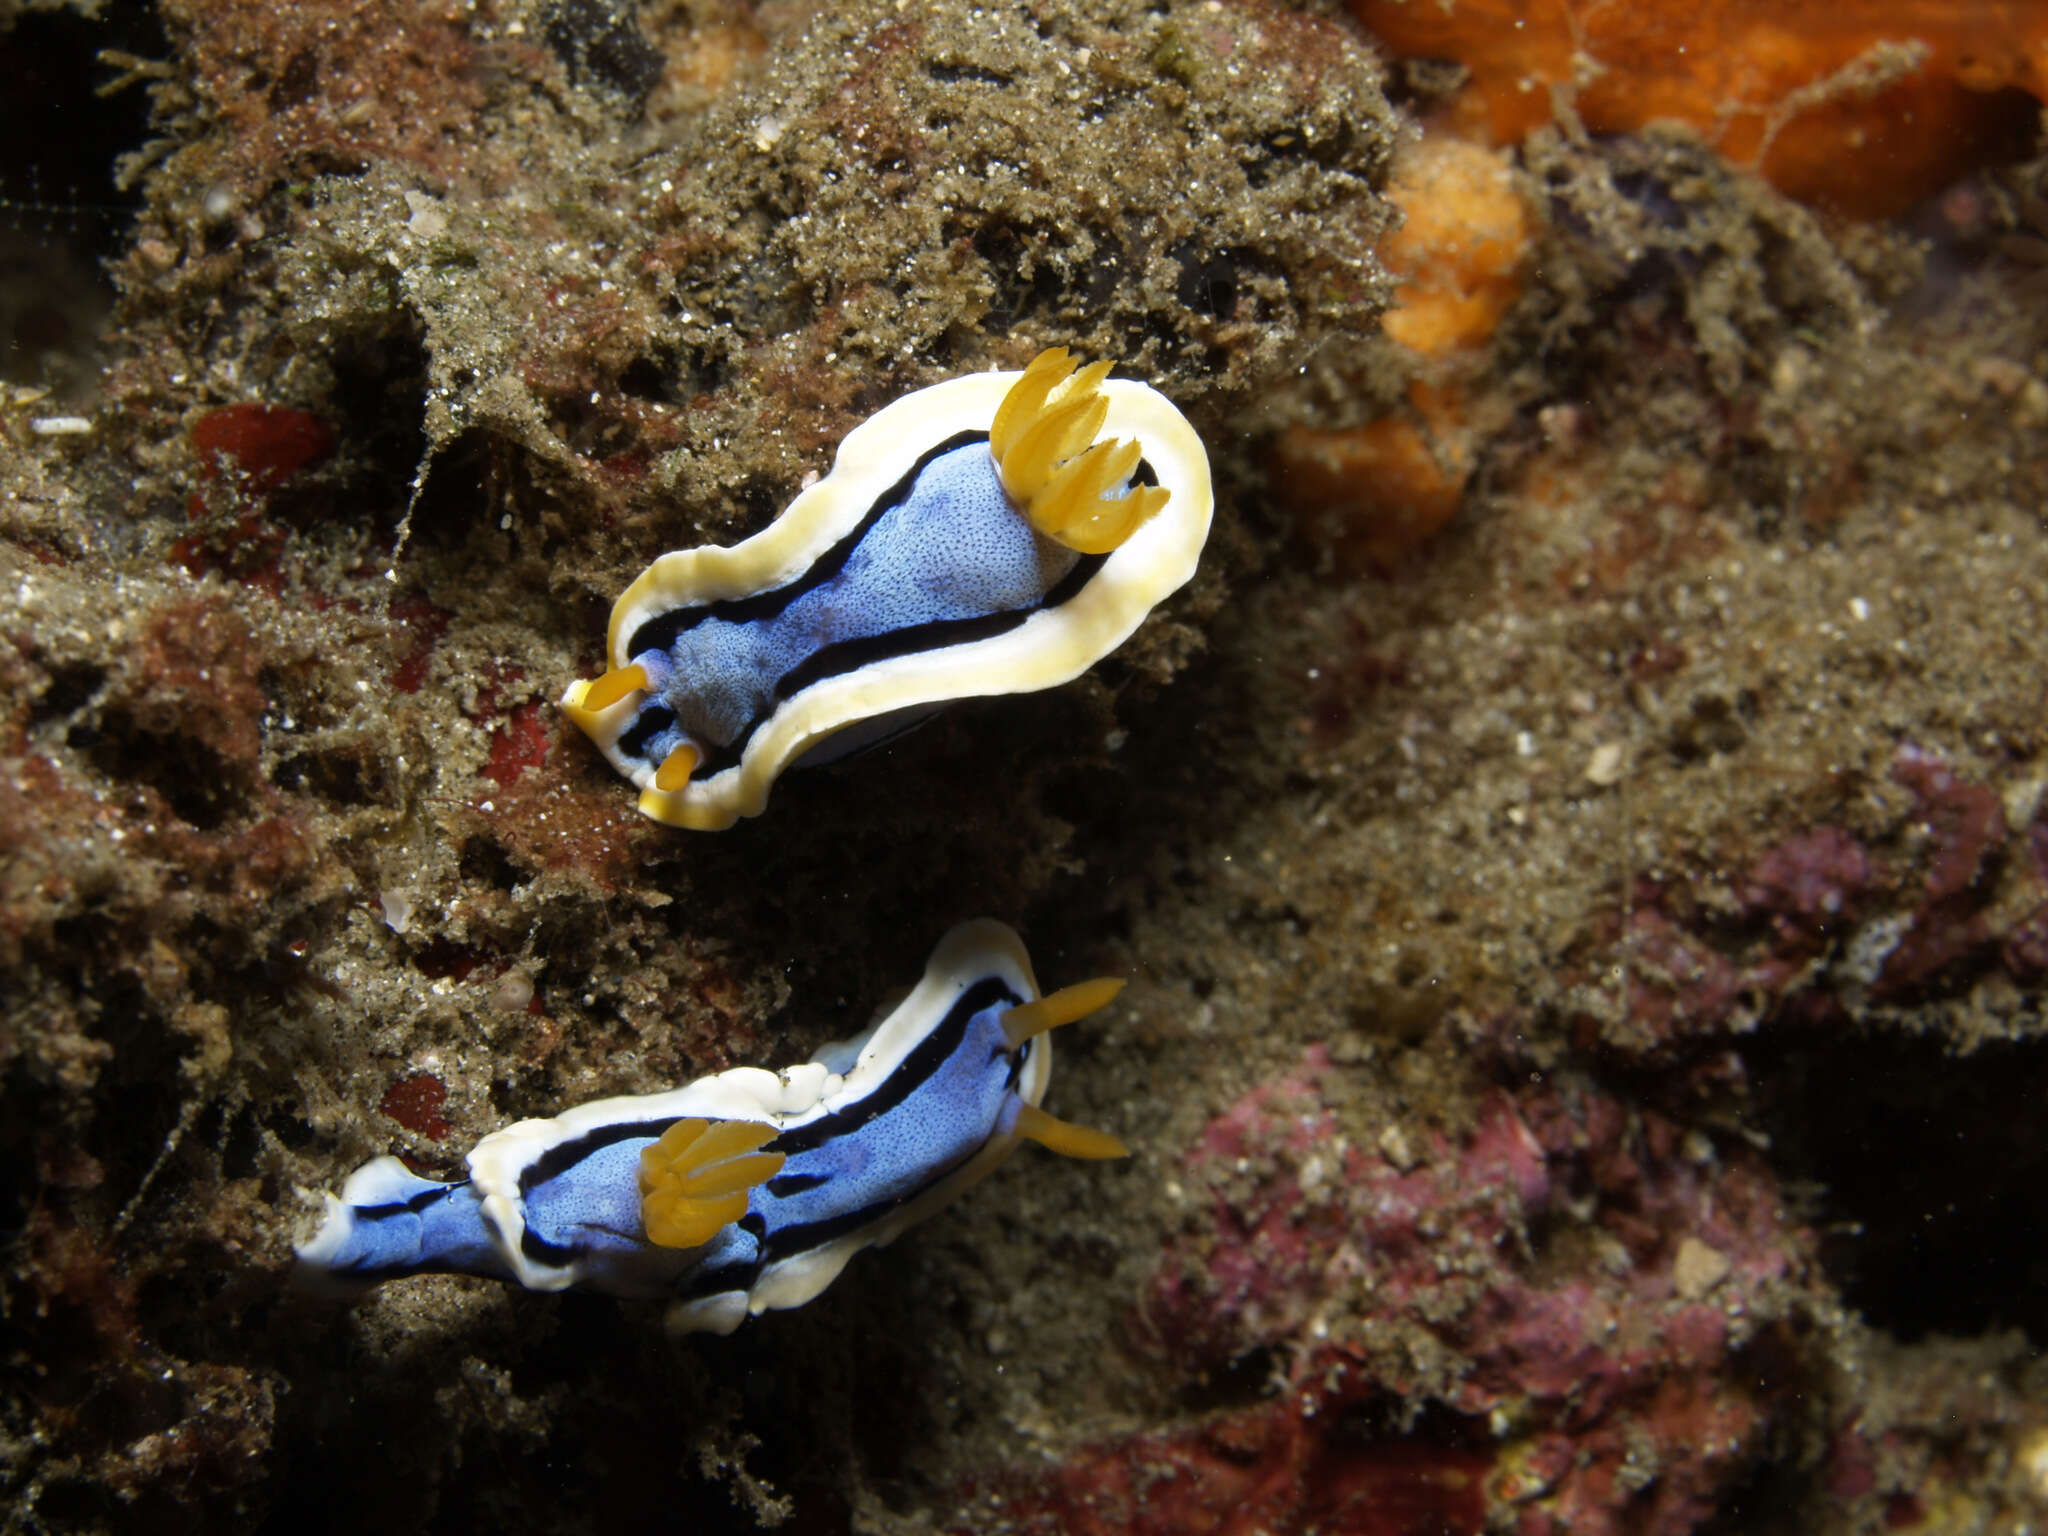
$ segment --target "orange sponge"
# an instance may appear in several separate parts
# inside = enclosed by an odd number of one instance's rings
[[[1448,138],[1427,136],[1399,153],[1386,194],[1403,212],[1403,225],[1382,245],[1382,260],[1401,286],[1382,323],[1386,336],[1413,355],[1416,374],[1408,389],[1410,411],[1339,431],[1297,425],[1284,433],[1274,446],[1274,470],[1309,539],[1332,550],[1339,571],[1390,572],[1453,517],[1460,502],[1473,458],[1462,379],[1480,365],[1480,352],[1519,295],[1532,238],[1532,220],[1502,152]]]
[[[1404,223],[1381,249],[1386,267],[1402,283],[1395,304],[1383,323],[1388,337],[1428,357],[1439,358],[1486,341],[1519,294],[1531,232],[1527,209],[1500,154],[1478,145],[1442,137],[1428,137],[1401,152],[1387,194],[1403,213]]]
[[[1451,519],[1457,510],[1470,467],[1470,451],[1462,431],[1429,432],[1407,419],[1389,416],[1346,431],[1290,426],[1276,445],[1274,466],[1277,485],[1300,517],[1302,534],[1313,544],[1327,548],[1341,574],[1389,574]]]
[[[1551,119],[1564,101],[1594,133],[1630,132],[1661,119],[1684,123],[1794,197],[1858,216],[1889,216],[1934,193],[1979,164],[2022,154],[2048,83],[2048,4],[2040,0],[1864,0],[1637,0],[1599,5],[1573,0],[1352,0],[1353,13],[1398,57],[1455,60],[1472,75],[1451,113],[1459,128],[1505,145]]]

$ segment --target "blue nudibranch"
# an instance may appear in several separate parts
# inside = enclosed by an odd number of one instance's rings
[[[747,1315],[804,1304],[827,1286],[859,1249],[887,1243],[985,1177],[1027,1138],[1072,1157],[1125,1156],[1115,1136],[1060,1121],[1039,1108],[1051,1072],[1049,1030],[1104,1007],[1123,983],[1099,978],[1041,997],[1024,945],[1010,928],[986,919],[957,926],[939,942],[916,989],[860,1037],[822,1047],[809,1062],[777,1072],[737,1067],[664,1093],[609,1098],[509,1126],[481,1140],[468,1156],[468,1179],[445,1183],[418,1177],[389,1155],[357,1169],[298,1253],[304,1275],[325,1288],[350,1288],[421,1273],[477,1274],[551,1292],[579,1285],[620,1295],[670,1297],[673,1329],[731,1332]]]
[[[1165,397],[1142,383],[1109,379],[1107,362],[1078,370],[1063,347],[1041,353],[1023,372],[968,375],[904,396],[858,426],[841,443],[831,473],[803,492],[769,528],[731,548],[707,546],[661,556],[617,600],[608,625],[606,674],[568,687],[562,706],[621,772],[639,786],[642,813],[673,825],[716,830],[764,809],[772,782],[788,764],[840,755],[903,728],[951,699],[1043,689],[1070,680],[1126,640],[1152,607],[1193,575],[1214,505],[1206,453],[1189,423]]]

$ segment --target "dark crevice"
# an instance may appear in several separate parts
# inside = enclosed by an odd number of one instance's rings
[[[389,801],[388,776],[381,761],[366,761],[364,751],[345,749],[313,751],[291,755],[280,761],[273,780],[279,788],[289,792],[304,793],[335,804],[358,806]]]
[[[117,252],[141,200],[139,189],[124,191],[115,184],[117,161],[143,145],[150,135],[150,95],[138,82],[103,97],[96,93],[121,73],[100,57],[107,49],[152,60],[166,56],[168,45],[153,6],[128,4],[106,6],[91,17],[66,9],[25,11],[0,33],[0,78],[11,85],[0,93],[0,185],[0,264],[9,276],[0,293],[0,377],[26,383],[77,377],[113,295],[101,264]]]
[[[2048,1104],[2048,1044],[1990,1044],[1963,1058],[1933,1041],[1841,1031],[1770,1043],[1756,1062],[1775,1161],[1782,1172],[1817,1189],[1824,1261],[1848,1299],[1869,1321],[1909,1343],[1937,1334],[1972,1337],[2017,1326],[2039,1345],[2048,1341],[2048,1222],[2039,1195],[2048,1178],[2048,1149],[2038,1135],[2044,1104]]]
[[[637,115],[664,74],[664,56],[642,33],[633,0],[555,0],[546,8],[544,30],[549,46],[567,67],[572,80],[584,84],[597,84],[617,92]]]
[[[405,510],[413,478],[427,445],[425,419],[429,368],[423,328],[411,312],[388,312],[379,323],[342,331],[326,354],[334,384],[327,405],[333,416],[331,423],[347,457],[329,499],[338,517],[367,517],[383,536],[393,534]]]
[[[971,82],[999,86],[1007,86],[1012,83],[1012,77],[989,67],[965,62],[942,62],[934,61],[926,65],[926,72],[932,80],[943,83]]]
[[[89,704],[107,679],[103,668],[87,663],[56,664],[50,668],[48,684],[32,705],[29,718],[32,727],[72,715]]]
[[[72,737],[87,739],[84,748],[98,770],[117,782],[135,782],[154,789],[175,816],[197,830],[216,831],[226,824],[242,803],[247,789],[244,779],[209,745],[193,737],[132,728],[116,717],[103,732],[89,732],[75,727]]]
[[[482,428],[469,428],[458,435],[436,453],[411,509],[411,542],[417,546],[450,549],[460,547],[473,531],[486,525],[493,502],[492,484],[503,476],[503,465],[521,451]]]
[[[530,878],[529,874],[513,861],[504,848],[494,840],[481,836],[472,836],[463,843],[460,852],[460,870],[465,881],[486,883],[496,889],[509,892]]]

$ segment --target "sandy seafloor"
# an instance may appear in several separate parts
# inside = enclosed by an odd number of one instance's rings
[[[1791,201],[1679,132],[1606,138],[1547,128],[1505,157],[1530,226],[1504,318],[1449,371],[1470,472],[1432,537],[1376,540],[1370,494],[1305,511],[1281,438],[1403,416],[1419,368],[1382,335],[1388,165],[1448,86],[1384,66],[1347,16],[1239,0],[1051,0],[1029,7],[456,3],[162,3],[93,14],[0,4],[0,56],[48,98],[8,151],[0,581],[0,1521],[5,1530],[700,1531],[2027,1532],[2047,1523],[2048,847],[2048,381],[2036,165],[1981,167],[1909,218],[1855,223]],[[713,836],[656,827],[550,701],[596,667],[609,600],[656,553],[762,528],[864,414],[907,390],[1059,344],[1111,358],[1175,398],[1211,445],[1219,505],[1202,573],[1088,678],[1049,694],[971,702],[878,752],[779,784],[766,816]],[[1030,1149],[951,1212],[854,1266],[820,1301],[721,1338],[668,1338],[657,1306],[426,1278],[338,1307],[289,1292],[290,1246],[350,1168],[390,1150],[435,1173],[501,1123],[746,1063],[781,1065],[857,1028],[954,921],[987,914],[1019,927],[1047,984],[1124,973],[1123,998],[1062,1038],[1049,1107],[1129,1141],[1128,1162],[1084,1165]],[[117,165],[128,202],[78,192]]]

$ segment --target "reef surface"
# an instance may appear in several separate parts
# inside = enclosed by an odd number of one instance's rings
[[[1290,8],[1260,0],[1048,0],[1018,7],[597,0],[0,4],[0,66],[48,83],[4,117],[0,542],[0,1494],[11,1531],[286,1529],[1219,1532],[2023,1531],[2048,1520],[2048,1297],[2039,1232],[2048,1168],[2048,530],[2048,167],[2034,153],[2033,9],[2001,8],[1982,34],[1876,6],[1868,34],[1786,7],[1769,71],[1730,73],[1760,7],[1610,8],[1565,40],[1480,4]],[[1202,575],[1092,676],[1052,694],[970,703],[875,753],[781,783],[767,815],[715,836],[656,827],[549,701],[596,667],[609,600],[656,553],[764,527],[858,419],[909,389],[1061,344],[1117,360],[1176,399],[1212,446],[1220,505]],[[655,1307],[431,1278],[335,1307],[286,1285],[318,1193],[386,1150],[436,1174],[503,1122],[745,1063],[783,1064],[856,1029],[953,921],[984,914],[1020,928],[1048,985],[1113,972],[1132,984],[1062,1051],[1048,1106],[1131,1142],[1128,1163],[1017,1162],[800,1311],[671,1341]],[[1911,179],[1849,152],[1885,91],[1934,113]]]

